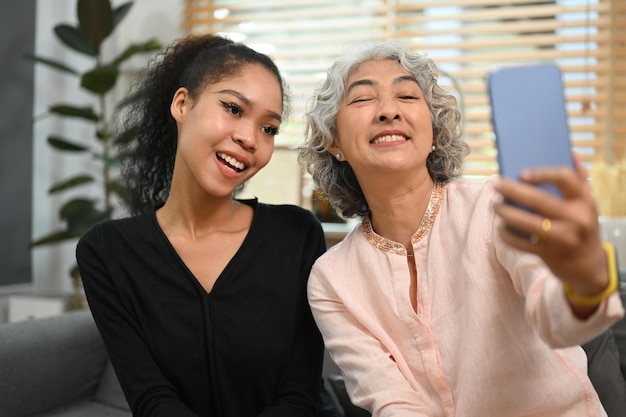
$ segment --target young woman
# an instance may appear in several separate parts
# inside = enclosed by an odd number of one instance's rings
[[[599,237],[597,211],[580,162],[576,169],[537,169],[525,173],[522,183],[493,178],[480,185],[459,179],[463,160],[469,149],[462,139],[457,101],[437,84],[437,68],[429,58],[387,41],[358,47],[336,60],[315,93],[307,115],[307,139],[299,157],[323,193],[344,217],[362,216],[364,221],[341,242],[319,258],[313,267],[308,286],[309,303],[332,357],[343,372],[352,401],[377,416],[438,417],[605,416],[604,410],[588,378],[585,355],[578,344],[597,336],[624,313]],[[566,196],[561,201],[531,184],[553,182]],[[533,213],[502,202],[502,197],[535,209]]]
[[[77,258],[88,302],[134,416],[315,416],[318,408],[323,350],[321,337],[312,318],[306,298],[306,284],[313,261],[326,249],[321,225],[308,210],[289,205],[268,205],[252,200],[233,199],[234,192],[270,161],[279,127],[287,109],[287,96],[279,70],[267,56],[221,37],[206,35],[188,37],[172,45],[155,61],[135,91],[137,99],[123,114],[127,128],[138,128],[122,173],[132,198],[132,217],[99,224],[82,237],[77,248]]]

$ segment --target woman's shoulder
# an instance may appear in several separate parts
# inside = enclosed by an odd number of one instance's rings
[[[313,213],[305,208],[291,204],[275,204],[259,203],[256,209],[253,222],[253,230],[255,235],[269,235],[284,242],[306,242],[313,243],[324,241],[325,237],[321,222],[315,217]]]
[[[446,187],[449,191],[450,189],[467,192],[478,192],[486,187],[490,187],[491,183],[495,176],[482,176],[478,177],[463,177],[454,179],[450,181],[446,184]]]
[[[462,200],[466,202],[466,203],[485,199],[491,201],[498,196],[493,186],[493,181],[496,177],[494,174],[493,176],[474,178],[460,178],[453,180],[446,184],[446,190],[447,200],[451,201]]]
[[[154,221],[154,212],[128,217],[106,220],[96,223],[80,238],[80,241],[86,241],[98,238],[106,237],[110,239],[126,239],[132,235],[144,233],[150,228]]]

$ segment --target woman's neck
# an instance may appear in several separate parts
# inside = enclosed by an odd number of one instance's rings
[[[429,176],[423,180],[410,185],[402,184],[376,192],[365,193],[370,209],[370,217],[373,229],[376,233],[385,238],[402,244],[411,252],[411,238],[418,229],[428,206],[434,185],[432,180]]]
[[[199,238],[215,231],[232,231],[242,227],[239,217],[240,213],[250,208],[229,197],[217,199],[206,195],[202,198],[182,197],[173,191],[169,196],[164,205],[156,212],[157,220],[162,228],[170,233],[181,234],[193,238]]]

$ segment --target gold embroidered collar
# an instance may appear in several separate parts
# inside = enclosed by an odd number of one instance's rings
[[[415,243],[428,233],[432,227],[444,197],[445,193],[445,185],[442,183],[435,183],[430,197],[428,206],[416,233],[411,238],[411,242]],[[407,256],[407,249],[401,244],[385,238],[377,234],[373,230],[369,216],[366,216],[361,225],[361,230],[368,242],[375,247],[381,250],[399,255]]]

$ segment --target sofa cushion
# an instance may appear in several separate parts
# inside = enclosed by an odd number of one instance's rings
[[[346,390],[344,379],[341,375],[328,375],[326,379],[337,398],[343,411],[343,415],[346,417],[371,417],[372,415],[370,412],[353,404]]]
[[[93,398],[107,359],[105,348],[89,311],[83,310],[63,314],[58,316],[29,321],[0,324],[0,409],[3,417],[33,416],[76,402]]]
[[[104,372],[101,378],[94,400],[108,406],[123,410],[130,411],[130,409],[113,368],[110,360],[105,367]]]
[[[132,415],[130,411],[114,408],[97,402],[83,401],[84,402],[75,403],[69,406],[58,409],[54,411],[38,415],[35,417],[131,417]]]

